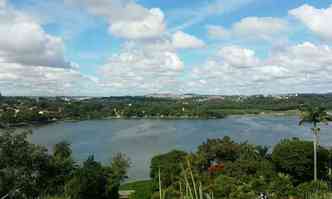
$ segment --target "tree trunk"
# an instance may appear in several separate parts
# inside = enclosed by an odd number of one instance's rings
[[[318,137],[318,133],[316,129],[314,129],[314,181],[317,181],[317,147],[318,139],[317,141]]]

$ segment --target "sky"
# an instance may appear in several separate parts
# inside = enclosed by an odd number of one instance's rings
[[[332,92],[332,0],[165,0],[0,0],[0,91],[3,95],[46,96],[103,96],[144,95],[153,93],[239,95],[301,93],[321,93]]]

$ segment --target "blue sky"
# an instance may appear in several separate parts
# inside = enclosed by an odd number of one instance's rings
[[[332,21],[332,0],[294,0],[290,1],[270,0],[180,0],[48,0],[0,0],[0,42],[0,91],[6,95],[85,95],[98,96],[121,95],[142,95],[152,93],[178,93],[223,94],[227,95],[238,94],[277,94],[281,93],[332,92],[332,50],[330,46],[332,39]]]

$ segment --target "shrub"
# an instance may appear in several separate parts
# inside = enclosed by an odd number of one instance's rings
[[[297,191],[300,193],[315,193],[317,192],[324,193],[328,192],[328,187],[327,183],[326,183],[322,181],[313,181],[309,182],[306,182],[299,185],[298,184]]]

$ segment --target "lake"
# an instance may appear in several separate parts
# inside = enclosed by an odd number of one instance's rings
[[[55,144],[61,141],[65,140],[71,143],[75,159],[79,161],[85,160],[88,156],[93,154],[96,159],[105,163],[109,162],[113,154],[119,152],[125,153],[130,157],[132,164],[129,174],[130,180],[146,179],[149,178],[149,171],[150,159],[155,155],[167,152],[173,149],[180,149],[188,151],[195,151],[197,147],[208,138],[220,138],[224,136],[228,136],[237,141],[247,141],[254,144],[273,146],[284,138],[298,137],[303,139],[312,140],[313,136],[309,127],[302,127],[298,126],[299,117],[291,116],[232,116],[224,119],[216,120],[126,120],[122,119],[116,120],[97,120],[77,122],[61,122],[41,127],[34,128],[31,140],[34,143],[43,145],[50,149]],[[322,127],[320,140],[322,145],[327,146],[332,146],[332,125]]]

